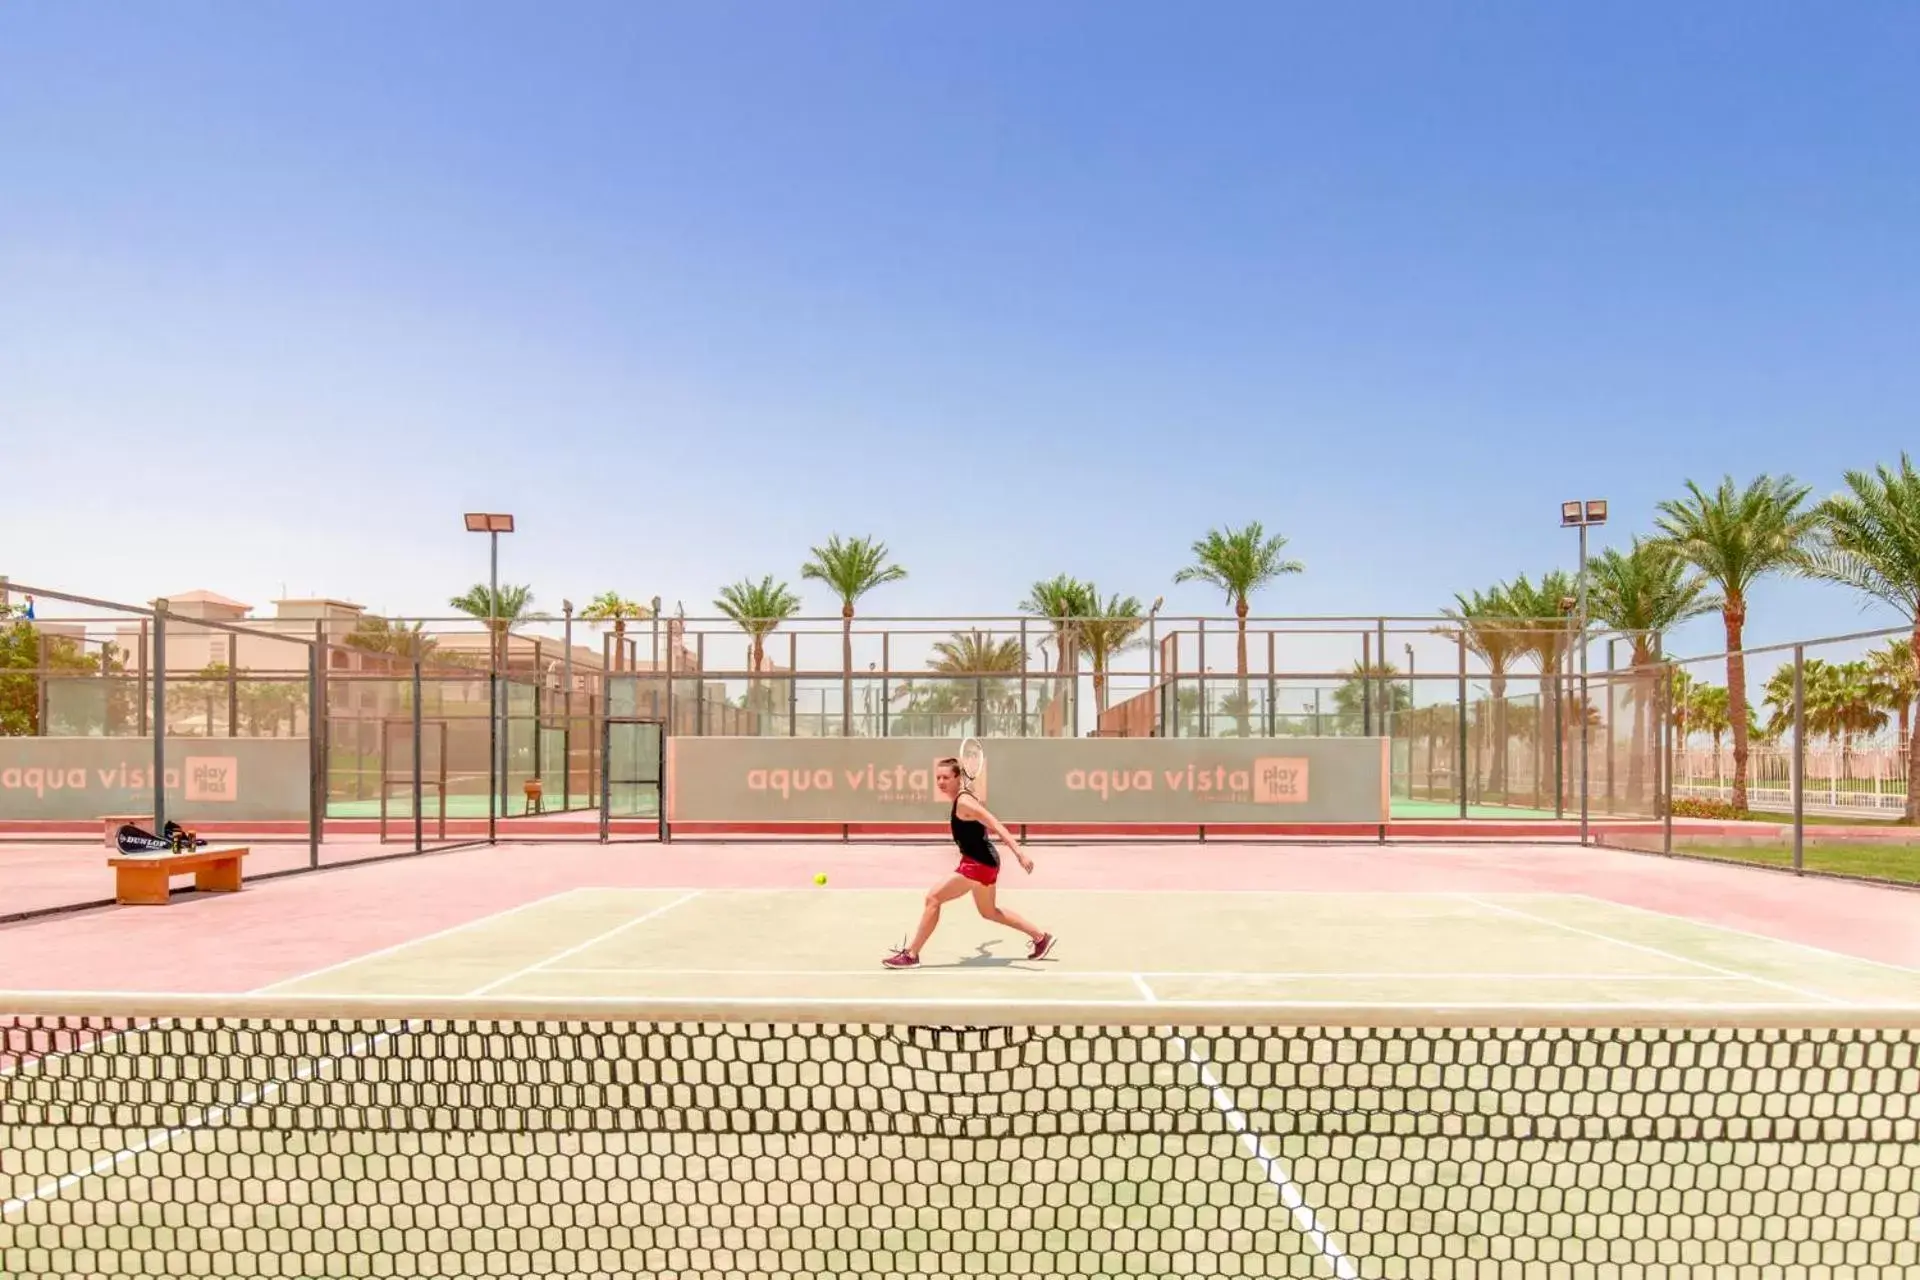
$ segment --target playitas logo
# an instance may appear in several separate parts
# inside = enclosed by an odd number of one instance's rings
[[[1254,801],[1261,804],[1304,803],[1309,797],[1309,760],[1302,758],[1260,758],[1255,761],[1253,769]]]
[[[184,799],[188,801],[231,802],[237,800],[238,782],[237,759],[232,757],[190,757],[184,760],[185,788]]]

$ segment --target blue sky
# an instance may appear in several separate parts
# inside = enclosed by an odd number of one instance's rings
[[[872,599],[874,613],[1008,612],[1032,580],[1065,570],[1184,612],[1218,608],[1209,592],[1167,582],[1208,526],[1259,518],[1309,567],[1259,602],[1273,614],[1424,613],[1497,578],[1572,564],[1559,499],[1608,496],[1621,540],[1688,478],[1787,470],[1822,492],[1913,441],[1920,387],[1919,9],[1910,4],[1011,4],[694,4],[23,4],[0,16],[0,572],[121,599],[204,586],[262,604],[286,590],[346,596],[389,611],[431,611],[485,571],[484,543],[459,531],[463,508],[514,510],[505,570],[549,607],[611,587],[704,612],[722,581],[796,572],[808,545],[834,531],[883,537],[913,576]],[[1887,622],[1831,588],[1779,584],[1754,603],[1758,642]],[[1718,648],[1710,627],[1680,648]]]

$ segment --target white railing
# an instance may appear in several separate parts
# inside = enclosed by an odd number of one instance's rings
[[[1861,814],[1897,815],[1905,809],[1907,790],[1907,749],[1888,745],[1875,745],[1844,751],[1825,747],[1807,749],[1803,804],[1808,812],[1836,815]],[[1675,754],[1673,791],[1676,797],[1726,801],[1732,800],[1733,758],[1730,744],[1720,749],[1690,748]],[[1791,812],[1793,807],[1793,761],[1791,748],[1770,744],[1750,747],[1748,763],[1749,807],[1760,811]]]

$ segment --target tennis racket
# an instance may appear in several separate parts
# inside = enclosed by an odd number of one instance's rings
[[[982,795],[982,790],[975,784],[983,784],[986,761],[984,747],[976,737],[968,736],[963,741],[958,754],[963,788],[978,797]]]

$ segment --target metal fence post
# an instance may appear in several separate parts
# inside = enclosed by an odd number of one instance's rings
[[[1210,693],[1206,660],[1206,621],[1202,618],[1197,620],[1197,644],[1196,677],[1199,691],[1198,708],[1198,736],[1205,738],[1211,734],[1209,707]]]
[[[1380,734],[1384,737],[1392,737],[1392,690],[1387,675],[1388,664],[1385,622],[1384,618],[1376,619],[1377,676],[1369,674],[1369,681],[1377,680],[1379,691],[1377,702],[1380,713]],[[1389,772],[1391,772],[1391,757],[1389,757]]]
[[[309,868],[318,866],[326,797],[321,716],[321,682],[323,666],[323,647],[317,642],[308,646],[307,698],[308,704],[309,770]]]
[[[668,628],[664,660],[663,676],[664,718],[665,727],[662,732],[670,735],[676,733],[675,716],[675,692],[674,685],[675,653],[677,642],[675,631],[671,623]]]
[[[1615,639],[1610,637],[1607,643],[1607,672],[1606,687],[1608,695],[1606,722],[1607,736],[1605,769],[1606,791],[1606,808],[1608,813],[1614,813],[1616,806],[1616,768],[1615,764],[1616,744],[1615,706],[1618,694]]]
[[[489,628],[488,719],[489,798],[488,819],[488,840],[490,844],[497,842],[497,826],[498,812],[501,806],[501,735],[499,731],[499,698],[500,686],[498,668],[500,664],[499,641],[495,622],[490,618],[487,624]]]
[[[150,663],[149,651],[151,628],[148,620],[142,619],[140,623],[139,651],[137,661],[138,676],[136,702],[136,736],[146,736],[149,728],[149,685]]]
[[[1660,747],[1655,771],[1659,790],[1657,797],[1662,815],[1663,853],[1671,853],[1673,848],[1674,762],[1675,739],[1671,711],[1679,668],[1670,664],[1665,668],[1663,677],[1658,686],[1658,740]]]
[[[45,632],[34,627],[34,637],[36,642],[35,717],[35,733],[42,737],[50,736],[48,720],[50,705],[50,693],[49,684],[51,676],[49,648],[49,638]]]
[[[1457,635],[1458,657],[1457,723],[1457,746],[1459,802],[1459,815],[1462,820],[1468,818],[1469,802],[1468,771],[1469,767],[1468,716],[1468,676],[1466,635],[1464,629]]]
[[[1268,640],[1267,645],[1268,685],[1266,703],[1266,737],[1271,738],[1276,736],[1277,729],[1276,720],[1277,687],[1276,670],[1276,653],[1275,632],[1269,628],[1267,632]]]
[[[599,787],[599,843],[606,844],[610,837],[611,769],[605,766],[600,770]],[[610,760],[612,720],[610,715],[601,721],[598,734],[599,748],[603,760]]]
[[[314,764],[315,798],[312,812],[317,841],[324,840],[327,807],[330,796],[330,734],[329,679],[330,660],[324,622],[316,621],[314,631],[314,687],[310,712],[310,737]],[[317,866],[317,842],[313,856]]]
[[[1026,618],[1021,618],[1019,625],[1019,638],[1021,657],[1021,666],[1019,682],[1019,736],[1024,737],[1028,736],[1029,679],[1028,674],[1029,662],[1028,631]]]
[[[166,760],[165,742],[166,730],[165,700],[166,694],[166,630],[167,600],[155,600],[154,613],[153,642],[154,646],[152,719],[153,741],[152,779],[154,801],[153,834],[163,834],[166,818],[166,789],[165,782]]]
[[[416,654],[411,670],[412,732],[412,763],[411,778],[415,853],[424,849],[423,826],[423,715],[422,707],[423,687],[421,663]],[[439,802],[443,813],[447,803],[443,787]]]
[[[227,635],[227,699],[228,737],[238,736],[238,719],[239,709],[238,686],[239,656],[239,635],[230,631]]]
[[[1362,631],[1361,693],[1362,713],[1362,737],[1372,737],[1372,683],[1371,674],[1373,661],[1372,654],[1372,637],[1370,633]]]
[[[1794,739],[1792,785],[1793,841],[1792,866],[1797,875],[1804,871],[1805,788],[1804,783],[1805,759],[1805,671],[1804,646],[1796,644],[1793,653],[1793,725]]]

